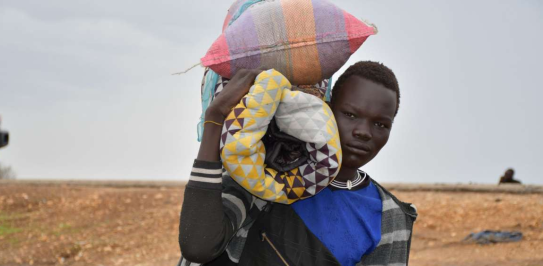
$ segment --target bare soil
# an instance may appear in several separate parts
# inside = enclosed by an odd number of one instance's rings
[[[59,185],[36,185],[22,182],[0,184],[0,265],[157,265],[174,266],[179,258],[180,252],[177,244],[179,216],[184,190],[183,186],[151,187],[118,187]],[[419,218],[415,224],[410,264],[415,266],[438,265],[492,266],[519,265],[530,266],[543,265],[543,193],[524,194],[477,192],[398,191],[393,192],[402,200],[415,203],[419,212]],[[481,245],[461,241],[470,233],[485,230],[521,231],[524,236],[521,242]]]

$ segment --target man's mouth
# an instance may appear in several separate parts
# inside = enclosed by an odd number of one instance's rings
[[[355,154],[364,155],[366,155],[370,153],[371,152],[371,148],[369,146],[362,144],[346,144],[346,148],[351,152]]]

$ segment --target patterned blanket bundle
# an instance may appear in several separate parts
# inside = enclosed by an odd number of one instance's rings
[[[327,186],[338,173],[341,162],[341,148],[337,125],[331,110],[325,102],[315,96],[299,91],[292,91],[290,82],[280,73],[272,69],[260,74],[248,93],[232,111],[225,121],[221,137],[221,158],[225,168],[235,181],[254,195],[266,200],[287,204],[315,195]],[[298,167],[287,171],[279,171],[265,165],[266,149],[262,139],[266,133],[270,122],[274,118],[281,131],[305,143],[309,158]]]

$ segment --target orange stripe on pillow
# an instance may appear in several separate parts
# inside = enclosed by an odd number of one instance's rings
[[[291,62],[294,80],[304,81],[305,77],[313,76],[317,73],[321,73],[321,67],[319,61],[319,57],[316,43],[316,29],[313,8],[311,0],[300,0],[298,1],[281,1],[289,45],[292,47],[291,54]],[[301,43],[314,44],[302,46]],[[310,85],[301,83],[296,85]]]
[[[295,43],[311,41],[315,41],[316,32],[313,12],[313,8],[311,0],[300,0],[298,1],[281,1],[281,5],[283,10],[283,16],[285,20],[285,23],[287,30],[288,41],[291,43]]]
[[[295,48],[292,48],[291,53],[293,68],[293,79],[299,82],[294,85],[309,85],[313,84],[315,79],[319,81],[323,80],[322,74],[317,47],[317,45],[313,45],[309,46],[303,46]]]

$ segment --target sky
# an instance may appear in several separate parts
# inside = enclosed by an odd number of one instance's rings
[[[196,140],[196,127],[201,111],[200,90],[203,68],[197,68],[182,76],[171,76],[197,63],[220,33],[223,21],[231,1],[218,0],[200,1],[177,0],[137,1],[84,1],[62,0],[36,1],[0,0],[0,101],[1,129],[10,131],[10,146],[0,150],[0,164],[12,166],[20,179],[165,180],[187,180],[199,146]],[[355,16],[373,22],[379,29],[379,34],[369,38],[336,75],[335,79],[350,65],[361,60],[381,61],[395,72],[400,84],[401,104],[389,141],[378,156],[363,169],[379,182],[449,183],[495,183],[507,168],[514,167],[517,178],[528,184],[543,184],[543,115],[541,75],[543,56],[543,4],[537,0],[515,1],[420,1],[380,1],[338,0],[333,2]]]

